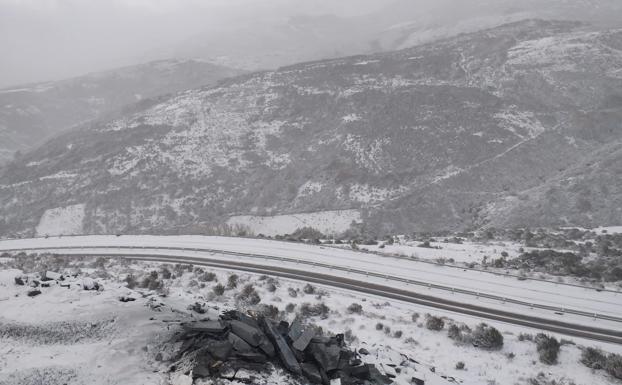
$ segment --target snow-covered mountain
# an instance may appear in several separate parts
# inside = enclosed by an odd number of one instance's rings
[[[16,151],[25,151],[34,147],[53,135],[72,126],[116,112],[129,105],[152,103],[148,99],[208,84],[212,84],[225,77],[239,75],[241,71],[193,60],[163,60],[84,76],[61,81],[28,85],[0,90],[0,163],[11,158]]]
[[[350,17],[330,15],[303,15],[282,19],[270,19],[258,18],[241,26],[233,25],[219,29],[210,29],[191,38],[146,54],[146,57],[201,57],[216,61],[224,65],[251,70],[263,70],[308,61],[402,49],[464,33],[468,33],[530,18],[579,21],[586,22],[597,28],[622,28],[622,3],[618,0],[480,0],[394,0],[370,14]]]
[[[597,30],[577,23],[527,20],[398,51],[306,63],[229,79],[216,86],[187,91],[154,106],[110,121],[84,126],[54,139],[5,167],[0,177],[0,233],[32,233],[42,218],[65,215],[77,219],[80,231],[88,233],[133,232],[201,232],[207,225],[223,223],[235,215],[287,214],[346,209],[358,211],[367,228],[379,232],[476,227],[486,225],[616,224],[622,222],[622,150],[622,30]]]

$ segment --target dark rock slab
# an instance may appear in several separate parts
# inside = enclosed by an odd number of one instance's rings
[[[313,384],[322,384],[322,377],[320,373],[320,371],[317,367],[317,366],[312,363],[303,363],[299,366],[301,366],[302,374]]]
[[[411,382],[412,384],[417,385],[425,385],[425,381],[415,377],[412,377]]]
[[[374,365],[370,365],[369,367],[370,373],[370,380],[374,383],[380,385],[388,385],[393,383],[393,381],[388,377],[382,374]]]
[[[318,364],[324,371],[328,372],[334,370],[338,368],[341,350],[339,346],[335,345],[328,345],[320,343],[311,343],[309,346],[310,352],[313,357]]]
[[[184,329],[188,331],[195,332],[215,334],[222,334],[227,330],[227,326],[222,324],[220,321],[197,321],[199,322],[194,322],[183,325]]]
[[[233,349],[237,352],[242,353],[246,353],[253,352],[253,348],[246,342],[238,336],[232,333],[229,333],[227,338],[232,345]]]
[[[299,319],[297,317],[292,323],[290,326],[289,330],[288,335],[291,341],[296,341],[302,335],[303,331],[303,327]]]
[[[39,290],[32,290],[27,293],[27,295],[30,297],[34,297],[39,295],[43,293]]]
[[[123,296],[119,298],[119,301],[126,303],[127,302],[131,302],[136,300],[135,298]]]
[[[14,281],[16,285],[24,286],[25,284],[24,279],[21,277],[16,277],[15,276]]]
[[[285,339],[278,331],[271,321],[264,319],[263,325],[269,339],[273,342],[276,347],[277,352],[280,359],[286,369],[295,374],[301,374],[301,368],[294,354],[291,350]]]
[[[292,347],[297,350],[301,352],[305,350],[313,338],[316,336],[317,332],[315,328],[311,327],[309,327],[293,342]]]
[[[368,363],[367,365],[357,366],[359,367],[354,367],[349,370],[349,374],[354,377],[363,380],[369,380],[370,378],[370,366]]]
[[[224,361],[229,357],[233,349],[233,345],[228,340],[220,341],[214,340],[210,340],[206,345],[206,349],[210,354],[213,357],[217,360]]]
[[[245,361],[257,363],[263,363],[267,362],[268,358],[267,356],[259,352],[251,351],[249,352],[240,352],[236,353],[236,356]]]
[[[262,341],[263,334],[258,327],[254,327],[250,325],[237,320],[233,320],[229,322],[233,333],[239,337],[253,347],[258,347]]]

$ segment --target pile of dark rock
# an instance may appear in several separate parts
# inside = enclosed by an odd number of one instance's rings
[[[270,371],[271,364],[285,369],[294,376],[299,378],[305,383],[332,385],[354,385],[391,384],[392,380],[380,372],[373,364],[363,364],[358,353],[347,348],[343,335],[325,336],[320,329],[312,325],[305,326],[296,319],[291,325],[285,321],[277,322],[259,315],[250,315],[235,311],[230,311],[221,315],[218,320],[205,320],[182,324],[183,332],[175,338],[182,342],[175,359],[178,363],[185,362],[188,368],[187,374],[192,375],[193,379],[203,378],[235,380],[239,382],[254,383],[251,377],[238,376],[237,373],[265,373]],[[178,364],[171,366],[172,371],[179,370]]]

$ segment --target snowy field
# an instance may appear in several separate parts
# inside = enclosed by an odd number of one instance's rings
[[[69,206],[46,210],[42,216],[38,225],[36,228],[36,235],[40,236],[75,235],[82,234],[83,230],[83,225],[85,205],[83,204]]]
[[[302,282],[239,273],[236,287],[226,289],[223,295],[215,295],[214,288],[218,283],[227,284],[232,272],[216,269],[205,270],[216,274],[207,281],[203,270],[168,267],[174,276],[164,280],[161,263],[120,263],[114,260],[91,261],[79,269],[70,269],[81,274],[67,282],[79,283],[85,277],[92,277],[103,286],[103,291],[84,291],[79,286],[43,288],[41,296],[26,297],[27,287],[14,285],[13,278],[22,273],[17,270],[0,270],[0,385],[20,385],[42,383],[47,385],[74,384],[111,385],[166,384],[181,385],[192,384],[191,379],[182,373],[169,372],[170,347],[166,343],[178,327],[178,322],[202,316],[187,309],[196,302],[205,305],[208,317],[228,308],[249,309],[235,299],[245,285],[252,284],[261,298],[260,304],[277,306],[282,318],[291,321],[304,303],[327,305],[327,317],[310,317],[310,321],[334,333],[345,333],[352,348],[366,348],[370,354],[363,360],[378,365],[381,370],[396,376],[395,383],[407,385],[414,375],[432,385],[456,383],[474,385],[507,384],[533,384],[532,378],[544,384],[611,385],[618,383],[602,371],[592,371],[579,363],[582,346],[569,342],[562,345],[557,365],[539,363],[535,343],[518,337],[522,333],[534,334],[539,331],[495,323],[489,323],[501,331],[504,342],[501,350],[489,351],[454,342],[446,334],[450,324],[474,326],[483,320],[413,305],[321,286],[310,289]],[[158,293],[167,293],[166,298],[146,288],[128,289],[124,280],[129,273],[139,282],[152,270],[158,271],[164,286]],[[293,378],[276,371],[256,384],[297,384]],[[445,328],[439,331],[427,330],[425,319],[427,313],[444,317]],[[58,326],[60,321],[74,325],[68,330],[79,331],[68,335]],[[37,332],[8,333],[16,324]],[[614,353],[621,350],[611,345],[589,343]],[[352,303],[361,305],[360,312],[348,311]],[[119,302],[121,296],[136,298],[134,302]],[[465,365],[463,369],[456,368],[459,361]],[[82,324],[97,325],[81,329]]]

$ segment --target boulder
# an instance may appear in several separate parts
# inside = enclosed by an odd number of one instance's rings
[[[27,295],[30,297],[34,297],[39,295],[43,293],[39,290],[32,290],[27,293]]]
[[[264,319],[263,321],[264,327],[269,339],[273,342],[276,347],[277,352],[280,359],[286,369],[295,374],[301,374],[301,368],[296,358],[290,348],[285,339],[278,331],[276,327],[271,321]]]
[[[48,271],[47,270],[44,274],[44,278],[47,280],[55,280],[60,281],[64,280],[64,276],[62,274],[54,272]]]
[[[24,279],[21,277],[16,277],[15,276],[14,281],[16,285],[24,286],[25,284]]]
[[[98,282],[97,282],[91,278],[87,277],[86,277],[82,279],[82,283],[81,284],[83,289],[86,290],[99,290],[100,287]]]

